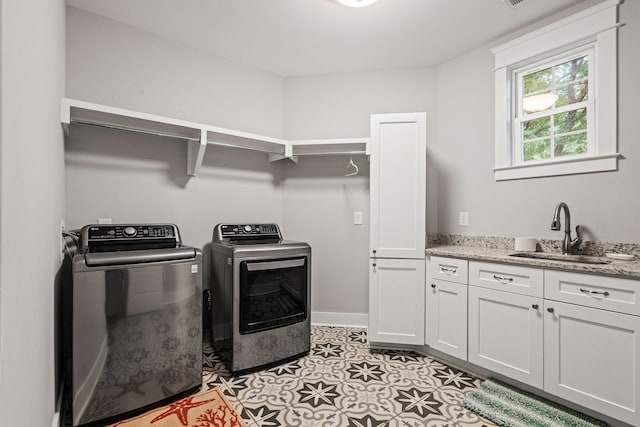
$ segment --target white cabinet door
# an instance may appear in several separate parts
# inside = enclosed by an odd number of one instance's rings
[[[371,229],[370,244],[371,248],[370,256],[385,258],[415,258],[420,259],[425,257],[425,211],[426,189],[426,113],[407,113],[405,114],[384,114],[371,116],[370,198],[370,213]]]
[[[370,263],[369,318],[369,338],[370,342],[424,345],[424,306],[425,260],[397,259],[371,259]]]
[[[539,388],[543,387],[543,330],[542,299],[534,297],[472,286],[469,286],[468,353],[468,360],[473,363],[522,382]]]
[[[426,344],[435,349],[463,360],[467,360],[467,285],[439,280],[432,278],[426,286],[426,304],[427,308],[426,337]]]
[[[545,358],[544,390],[568,400],[636,426],[640,425],[640,317],[552,301],[545,300],[544,324]]]

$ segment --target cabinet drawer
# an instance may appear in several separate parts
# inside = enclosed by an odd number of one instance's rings
[[[476,286],[499,290],[514,293],[539,297],[543,297],[543,281],[544,277],[542,269],[500,264],[470,261],[469,266],[469,284]]]
[[[463,259],[452,258],[435,256],[431,256],[427,266],[427,270],[430,278],[459,283],[467,284],[468,276],[468,261]]]
[[[545,270],[545,298],[548,299],[570,303],[635,315],[640,315],[640,281],[636,280],[561,271]]]

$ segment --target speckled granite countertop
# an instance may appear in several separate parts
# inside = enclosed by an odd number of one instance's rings
[[[624,261],[612,260],[607,264],[590,264],[575,262],[513,257],[508,255],[515,253],[515,250],[502,248],[455,245],[437,245],[428,247],[426,250],[427,255],[463,258],[470,260],[484,261],[551,269],[589,273],[601,274],[629,278],[640,279],[640,260],[637,256],[631,261]]]

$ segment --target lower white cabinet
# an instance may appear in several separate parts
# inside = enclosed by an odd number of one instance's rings
[[[435,349],[467,361],[467,285],[435,279],[431,279],[426,286],[426,344]]]
[[[468,361],[538,388],[543,388],[543,303],[541,298],[478,287],[470,286],[468,290],[469,294],[468,327]]]
[[[369,327],[368,334],[370,342],[383,343],[418,345],[424,345],[425,305],[425,259],[384,259],[370,259],[369,318]]]
[[[426,284],[426,343],[433,348],[498,373],[631,425],[640,426],[640,288],[640,280],[581,273],[473,261],[469,262],[468,287],[464,281],[464,260],[431,256],[429,280]]]
[[[640,317],[560,302],[545,300],[544,325],[544,367],[544,389],[548,392],[583,406],[636,426],[640,425]]]

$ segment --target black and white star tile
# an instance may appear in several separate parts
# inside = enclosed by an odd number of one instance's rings
[[[492,423],[481,418],[461,406],[465,395],[479,386],[480,381],[471,375],[414,352],[369,349],[366,329],[318,326],[312,326],[311,352],[308,356],[258,372],[236,376],[231,376],[210,347],[205,344],[203,389],[219,387],[242,416],[248,427],[310,426],[361,427],[412,427],[417,426],[452,427],[494,427]]]

